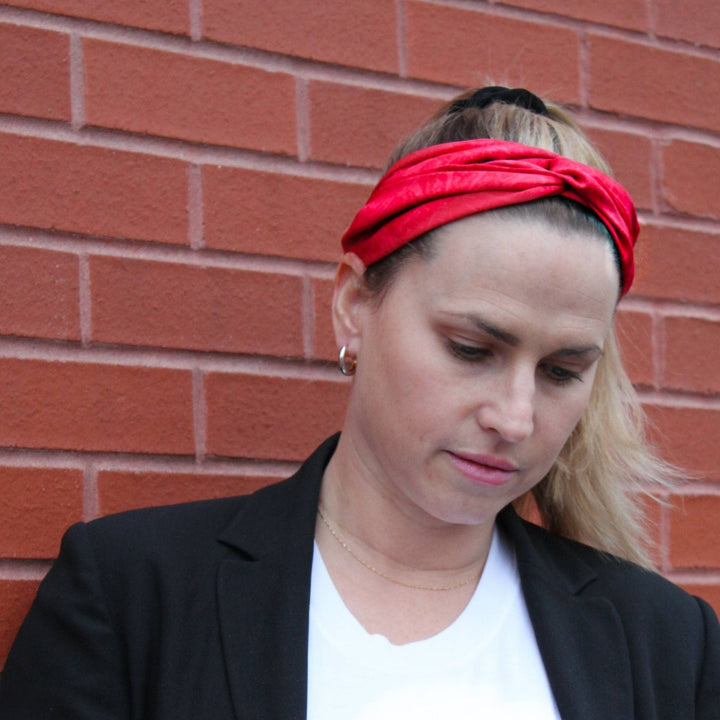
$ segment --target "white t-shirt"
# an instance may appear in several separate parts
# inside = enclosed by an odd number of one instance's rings
[[[308,720],[431,720],[476,717],[503,720],[559,720],[560,716],[556,707],[537,645],[522,593],[513,550],[496,529],[482,577],[467,607],[448,628],[426,640],[395,646],[382,635],[368,633],[348,610],[332,582],[316,545],[313,559],[309,627]]]

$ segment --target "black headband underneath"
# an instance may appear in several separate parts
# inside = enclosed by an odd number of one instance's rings
[[[549,118],[547,107],[539,97],[525,89],[521,88],[512,89],[500,86],[489,86],[478,90],[468,97],[457,100],[449,107],[448,114],[453,114],[471,108],[483,109],[495,103],[512,104]]]

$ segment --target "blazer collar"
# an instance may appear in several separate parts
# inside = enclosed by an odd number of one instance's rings
[[[219,541],[239,552],[223,561],[218,572],[218,601],[223,648],[230,687],[237,718],[259,720],[278,718],[285,720],[301,720],[306,717],[308,628],[311,568],[318,497],[324,469],[336,446],[338,436],[334,436],[321,445],[290,479],[262,490],[249,497],[243,508],[221,534]]]
[[[634,718],[632,671],[625,631],[619,614],[610,599],[601,594],[597,587],[597,573],[582,556],[596,552],[555,536],[520,519],[511,507],[507,507],[498,515],[498,522],[514,543],[523,593],[552,690],[562,718],[580,718],[584,720],[629,720]],[[598,561],[612,563],[618,560],[598,553]]]
[[[249,498],[218,540],[239,552],[221,564],[218,576],[218,603],[226,665],[237,717],[258,720],[276,717],[291,720],[305,720],[307,697],[307,662],[310,579],[317,506],[323,471],[336,447],[338,435],[326,440],[288,481],[263,489]],[[589,720],[621,720],[634,718],[630,660],[621,619],[610,600],[594,592],[597,574],[574,544],[557,538],[519,518],[510,506],[498,515],[498,523],[514,544],[524,596],[556,703],[563,718]]]

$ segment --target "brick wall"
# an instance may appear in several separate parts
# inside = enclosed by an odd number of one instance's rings
[[[508,1],[420,0],[122,0],[18,0],[0,7],[0,663],[68,524],[129,507],[244,492],[285,475],[323,437],[339,427],[347,387],[330,363],[335,354],[327,310],[339,236],[363,200],[395,141],[459,89],[492,80],[527,87],[575,109],[638,202],[643,226],[638,280],[620,315],[628,361],[665,453],[695,476],[654,513],[663,572],[720,607],[720,193],[720,18],[715,0]]]

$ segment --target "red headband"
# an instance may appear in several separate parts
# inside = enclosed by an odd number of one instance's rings
[[[420,235],[445,224],[476,213],[552,196],[566,197],[592,210],[605,225],[613,238],[622,269],[622,295],[629,290],[634,276],[633,250],[639,231],[635,209],[629,194],[618,182],[596,169],[545,150],[516,143],[490,139],[478,139],[436,145],[411,153],[394,164],[379,181],[366,204],[357,214],[342,240],[343,251],[355,253],[367,266],[383,258]]]

